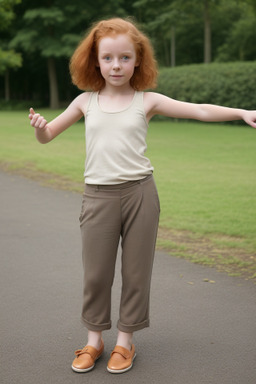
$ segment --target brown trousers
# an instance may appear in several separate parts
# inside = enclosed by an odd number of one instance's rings
[[[149,308],[150,286],[160,210],[159,199],[155,183],[152,174],[144,179],[137,181],[127,182],[123,184],[105,186],[85,185],[80,220],[82,240],[82,251],[84,271],[84,298],[82,316],[82,320],[88,329],[94,331],[101,331],[111,328],[111,290],[114,278],[116,258],[120,237],[122,249],[122,287],[119,318],[117,328],[124,332],[133,332],[149,326]]]

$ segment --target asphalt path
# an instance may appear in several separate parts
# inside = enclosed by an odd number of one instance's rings
[[[149,328],[135,333],[134,338],[137,354],[132,370],[122,375],[114,375],[107,372],[106,367],[109,356],[115,344],[121,282],[120,277],[120,261],[118,257],[113,294],[112,317],[113,325],[111,330],[104,332],[105,351],[93,371],[85,374],[74,373],[71,368],[75,350],[84,346],[86,342],[86,331],[80,321],[82,298],[82,270],[79,219],[81,196],[75,193],[43,187],[36,182],[17,176],[0,172],[0,291],[1,297],[0,320],[0,384],[46,384],[115,383],[230,384],[256,384],[256,285],[251,282],[228,276],[213,269],[196,265],[160,252],[156,253],[152,282],[151,305],[151,323]]]

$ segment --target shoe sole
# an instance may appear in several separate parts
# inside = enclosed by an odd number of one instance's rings
[[[90,371],[95,367],[95,363],[94,365],[86,369],[80,369],[76,368],[72,365],[71,367],[74,372],[81,373],[85,373]]]
[[[133,366],[133,362],[136,356],[136,352],[133,357],[133,359],[131,365],[127,368],[120,370],[113,370],[108,367],[107,368],[108,372],[112,373],[113,374],[117,374],[124,373],[130,370]]]

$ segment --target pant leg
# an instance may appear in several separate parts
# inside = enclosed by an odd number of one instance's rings
[[[127,190],[123,191],[122,200],[122,217],[123,221],[122,234],[122,282],[123,280],[120,308],[120,318],[118,322],[118,329],[124,332],[133,332],[149,326],[149,310],[150,288],[155,248],[159,219],[160,208],[158,194],[153,177],[143,182],[143,181],[131,190]]]
[[[116,192],[112,193],[101,191],[97,191],[95,187],[86,186],[83,198],[82,209],[80,217],[80,221],[82,241],[82,253],[84,272],[84,294],[82,316],[82,320],[88,329],[94,331],[102,331],[111,328],[111,292],[114,276],[116,258],[120,235],[121,226],[120,215],[120,199]]]

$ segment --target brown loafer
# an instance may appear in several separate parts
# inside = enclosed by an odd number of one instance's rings
[[[75,372],[82,373],[87,372],[93,369],[95,365],[95,361],[102,355],[104,348],[104,344],[102,340],[100,349],[98,350],[91,346],[86,346],[82,349],[75,351],[76,358],[74,360],[72,364],[72,368]]]
[[[120,346],[116,346],[112,352],[111,357],[108,363],[107,370],[111,373],[123,373],[131,369],[133,365],[133,362],[136,356],[135,350],[135,346],[133,344],[132,347],[130,351]]]

